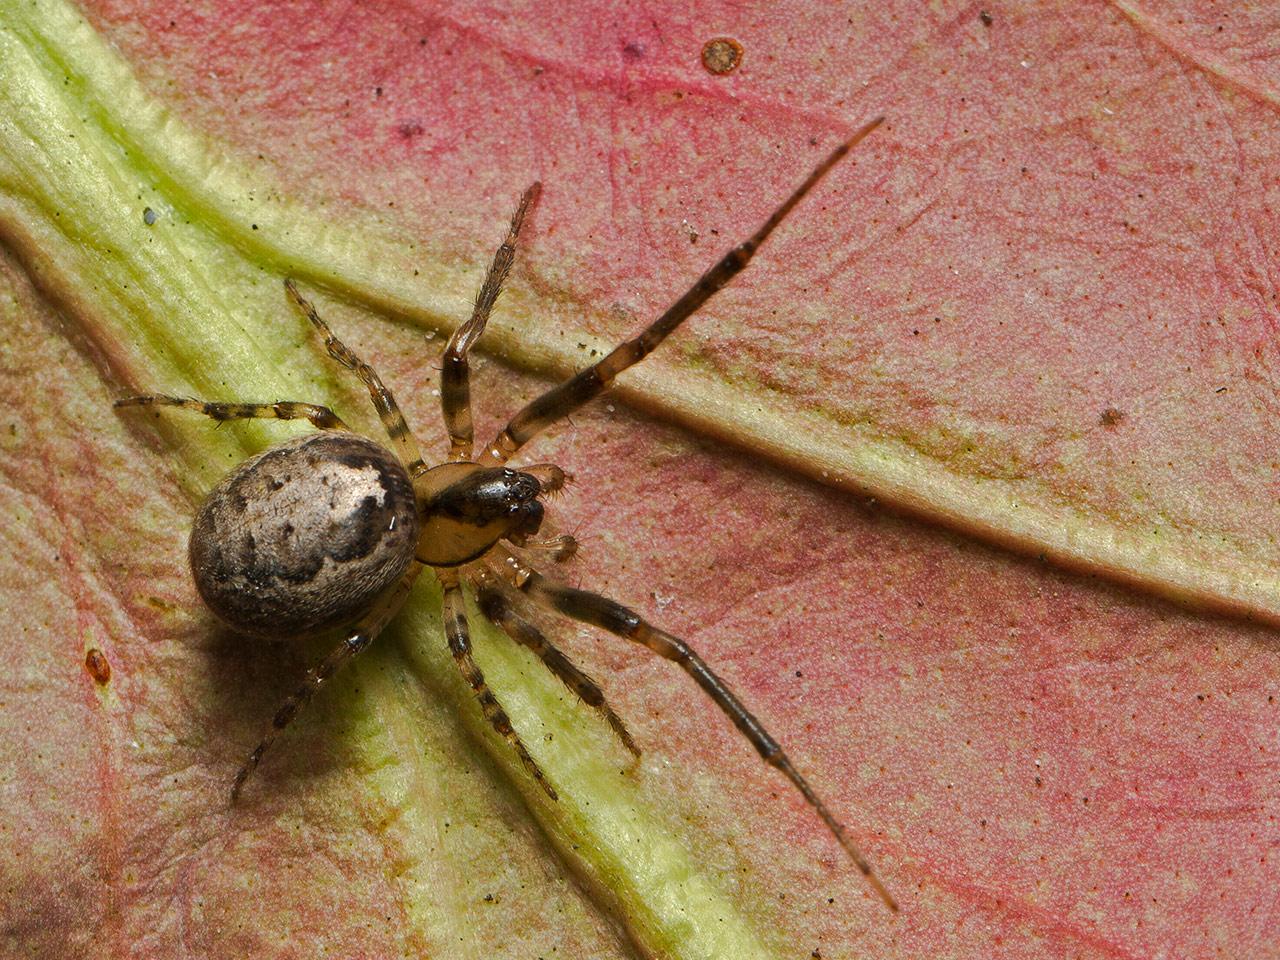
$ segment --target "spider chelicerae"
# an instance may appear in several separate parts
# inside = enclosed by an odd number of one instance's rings
[[[596,684],[515,610],[511,599],[521,593],[537,604],[641,644],[684,669],[770,764],[782,772],[806,798],[883,901],[896,912],[897,905],[839,823],[771,735],[691,647],[612,599],[548,581],[513,548],[541,548],[560,561],[577,550],[572,536],[539,537],[546,497],[564,487],[567,474],[555,464],[536,464],[516,470],[504,466],[533,436],[601,394],[623,370],[640,361],[749,263],[753,255],[792,209],[844,155],[883,121],[879,117],[866,124],[827,157],[750,238],[733,248],[651,325],[597,362],[529,403],[475,456],[467,355],[482,333],[512,264],[517,236],[541,189],[537,182],[526,191],[478,293],[471,318],[455,330],[444,351],[439,394],[451,449],[447,462],[429,467],[395,400],[372,367],[342,343],[288,278],[286,292],[323,338],[329,355],[357,376],[366,387],[389,438],[389,447],[354,433],[329,407],[303,402],[237,403],[152,394],[121,398],[114,406],[179,407],[222,421],[240,419],[305,419],[320,431],[279,444],[241,463],[208,495],[197,514],[189,542],[189,557],[197,589],[214,614],[237,633],[266,638],[290,638],[346,627],[342,642],[309,671],[304,682],[283,704],[231,783],[232,803],[275,739],[340,667],[367,648],[396,614],[424,567],[430,567],[443,589],[443,624],[451,654],[489,721],[552,801],[558,793],[525,747],[472,656],[462,584],[469,583],[484,615],[540,658],[549,670],[605,719],[625,747],[637,757],[640,750]]]

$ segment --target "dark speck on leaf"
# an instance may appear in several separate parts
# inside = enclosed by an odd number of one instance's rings
[[[1108,407],[1102,411],[1099,417],[1099,422],[1105,427],[1115,427],[1124,419],[1125,415],[1123,412],[1113,407]]]
[[[991,14],[985,10],[982,10],[979,15],[981,21],[984,26],[989,27],[993,24],[993,18]]]
[[[109,662],[103,653],[98,648],[92,648],[87,651],[85,662],[85,668],[93,679],[99,684],[105,684],[111,679],[111,670]]]
[[[702,48],[702,61],[704,68],[713,74],[722,75],[730,73],[737,69],[743,58],[744,49],[738,41],[727,37],[719,37],[708,41]]]
[[[644,45],[638,41],[629,41],[623,45],[622,51],[624,58],[632,62],[640,60],[644,58],[646,54],[646,49]]]
[[[158,216],[152,208],[146,207],[143,212],[143,219],[145,224],[149,226],[153,225],[157,221]]]

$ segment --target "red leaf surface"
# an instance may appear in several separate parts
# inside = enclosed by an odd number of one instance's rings
[[[773,955],[792,957],[1280,957],[1279,644],[1266,624],[1280,622],[1276,430],[1280,54],[1275,10],[1260,4],[880,4],[844,7],[578,3],[569,9],[431,5],[176,6],[97,2],[84,9],[156,97],[269,189],[331,213],[336,225],[415,240],[414,256],[459,280],[406,325],[333,306],[351,340],[380,368],[424,436],[440,438],[433,390],[440,339],[424,347],[417,324],[455,325],[523,187],[541,178],[545,194],[521,250],[508,312],[487,341],[507,359],[483,364],[478,386],[485,430],[543,385],[516,367],[563,373],[638,327],[759,221],[833,144],[875,113],[890,119],[787,224],[753,266],[622,387],[535,448],[578,478],[552,511],[586,546],[564,577],[618,597],[692,642],[755,708],[845,820],[904,905],[895,919],[873,901],[814,816],[672,667],[570,627],[558,635],[597,674],[649,757],[631,777]],[[216,806],[247,744],[310,657],[292,648],[250,649],[211,628],[182,565],[191,488],[162,442],[114,417],[108,403],[145,364],[86,320],[100,291],[60,288],[24,221],[23,194],[5,180],[1,458],[8,549],[0,564],[8,669],[1,681],[0,943],[17,956],[628,956],[653,947],[593,877],[579,887],[487,755],[450,734],[455,703],[405,701],[389,643],[353,676],[384,698],[333,695],[282,742],[243,821]],[[419,761],[352,770],[343,745],[373,726]],[[720,35],[742,43],[742,66],[719,76],[701,66],[702,44]],[[425,808],[385,802],[392,782],[406,795],[436,791]],[[398,307],[398,294],[376,291],[356,301]],[[457,816],[416,821],[421,808]]]

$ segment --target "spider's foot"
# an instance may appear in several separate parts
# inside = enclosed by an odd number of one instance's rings
[[[610,708],[606,707],[601,711],[606,720],[621,743],[631,755],[632,759],[627,767],[634,768],[642,756],[642,752],[622,720]]]

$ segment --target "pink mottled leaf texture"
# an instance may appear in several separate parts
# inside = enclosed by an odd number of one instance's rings
[[[0,956],[49,958],[418,957],[1280,958],[1280,53],[1280,14],[1272,2],[869,3],[223,3],[0,3],[0,645]],[[625,642],[549,618],[543,625],[600,683],[645,752],[632,767],[605,730],[581,748],[642,811],[594,834],[589,790],[549,807],[487,736],[418,607],[281,738],[237,809],[224,802],[234,769],[321,647],[244,641],[219,628],[199,603],[185,566],[186,534],[197,497],[240,456],[284,433],[117,414],[110,401],[138,389],[176,389],[220,399],[319,401],[376,436],[377,420],[289,311],[278,281],[295,275],[395,391],[431,456],[443,459],[438,363],[526,186],[544,184],[475,368],[479,433],[658,314],[730,245],[748,235],[834,145],[876,114],[888,118],[792,215],[745,273],[603,399],[547,433],[523,462],[556,461],[575,477],[548,515],[583,548],[555,577],[614,596],[697,647],[783,743],[903,905],[890,916],[807,806],[676,668]],[[575,750],[515,679],[505,693],[540,751]],[[735,69],[708,70],[702,48],[722,36],[742,47]],[[565,691],[546,686],[586,726],[599,723]]]

